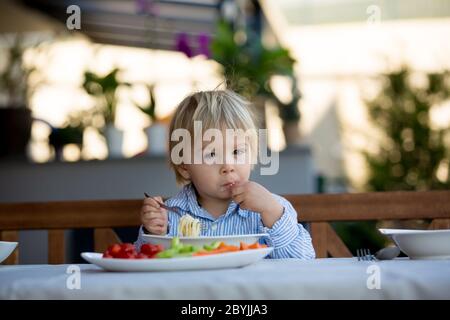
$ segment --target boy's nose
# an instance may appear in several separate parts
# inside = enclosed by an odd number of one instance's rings
[[[223,164],[220,170],[220,173],[223,174],[227,174],[233,172],[234,172],[234,167],[231,165],[227,164]]]

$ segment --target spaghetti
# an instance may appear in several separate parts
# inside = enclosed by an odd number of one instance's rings
[[[191,215],[187,214],[181,217],[179,221],[178,232],[179,236],[192,237],[196,237],[200,236],[201,230],[201,221],[192,217]]]

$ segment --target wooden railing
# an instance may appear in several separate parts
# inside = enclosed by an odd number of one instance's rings
[[[393,220],[433,219],[431,227],[437,229],[450,228],[450,191],[429,191],[425,192],[396,192],[345,194],[285,195],[298,212],[299,221],[311,223],[311,234],[318,259],[329,256],[336,257],[348,257],[352,254],[328,223],[336,221]],[[94,228],[94,241],[95,251],[99,252],[104,251],[110,243],[120,241],[111,228],[138,226],[140,222],[138,214],[143,200],[103,200],[101,201],[78,201],[27,203],[0,203],[0,240],[7,241],[18,241],[18,230],[32,230],[41,229],[48,230],[48,261],[52,264],[64,263],[65,250],[64,229]],[[3,263],[12,264],[18,263],[18,249]]]

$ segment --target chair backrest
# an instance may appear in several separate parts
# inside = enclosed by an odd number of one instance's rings
[[[450,191],[427,191],[425,192],[393,192],[342,194],[288,195],[284,195],[292,204],[297,211],[299,221],[310,223],[313,242],[317,257],[322,258],[330,255],[334,257],[349,257],[351,253],[333,229],[328,222],[339,221],[386,220],[433,219],[431,227],[437,229],[450,228]],[[18,241],[18,230],[30,230],[43,229],[49,231],[48,244],[48,261],[53,264],[64,263],[65,250],[64,229],[94,228],[94,242],[95,250],[99,252],[104,251],[110,243],[120,241],[111,228],[136,226],[140,224],[138,213],[143,200],[102,200],[100,201],[74,201],[31,203],[0,203],[0,240],[7,241]],[[18,263],[18,249],[4,263],[11,264]]]

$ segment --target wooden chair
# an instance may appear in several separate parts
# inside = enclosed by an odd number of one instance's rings
[[[0,240],[7,241],[18,241],[18,230],[48,230],[48,263],[53,264],[64,263],[65,251],[65,245],[64,230],[68,229],[89,228],[94,228],[94,249],[98,252],[103,252],[110,243],[120,242],[120,240],[111,228],[136,226],[140,224],[138,213],[143,200],[104,200],[102,201],[75,201],[28,203],[0,203]],[[9,264],[18,264],[18,248],[4,263]]]
[[[285,195],[298,212],[299,221],[310,223],[313,243],[318,258],[331,257],[350,257],[351,253],[328,222],[341,221],[388,220],[432,219],[431,228],[439,229],[450,228],[450,191],[428,191],[426,192],[395,192],[343,194]],[[64,229],[94,228],[94,241],[95,251],[102,253],[110,243],[121,242],[111,228],[136,226],[140,224],[138,214],[142,200],[103,200],[101,201],[74,201],[31,203],[0,203],[0,240],[7,241],[18,241],[18,230],[32,230],[41,229],[48,230],[48,260],[50,264],[57,264],[64,263],[65,250],[64,237]],[[18,249],[3,263],[12,264],[18,263]]]
[[[303,195],[289,195],[285,196],[297,210],[300,220],[311,223],[311,234],[317,258],[326,258],[328,254],[332,257],[352,257],[351,253],[333,229],[328,222],[347,221],[394,220],[432,219],[430,229],[450,229],[450,191],[428,191],[424,192],[385,192],[363,193],[331,194]]]

